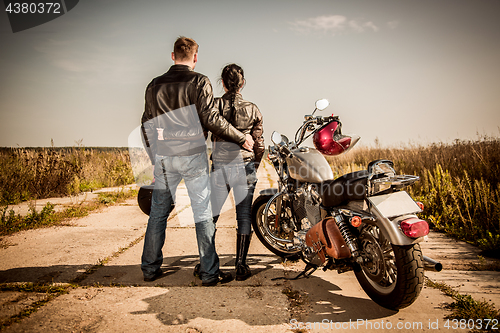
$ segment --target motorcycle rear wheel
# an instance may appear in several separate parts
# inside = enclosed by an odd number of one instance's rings
[[[269,234],[264,225],[265,221],[264,216],[264,212],[267,202],[274,196],[268,195],[260,195],[254,202],[252,206],[252,225],[256,235],[263,245],[273,253],[283,258],[290,260],[296,260],[300,258],[300,250],[290,250],[290,243],[279,242],[270,237]],[[268,221],[269,223],[268,228],[270,232],[272,232],[275,237],[286,239],[292,239],[293,235],[292,233],[285,233],[279,230],[281,227],[276,224],[275,207],[274,203],[272,203],[269,212]]]
[[[419,243],[405,246],[392,245],[383,236],[378,228],[373,226],[369,226],[364,229],[360,236],[360,244],[370,260],[355,270],[355,274],[358,281],[363,289],[370,298],[378,304],[389,309],[396,310],[404,308],[410,305],[416,300],[420,293],[424,282],[424,273],[423,258]]]

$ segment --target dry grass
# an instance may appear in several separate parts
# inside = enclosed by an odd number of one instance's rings
[[[329,159],[337,176],[349,172],[364,169],[370,161],[378,159],[388,159],[393,161],[398,172],[404,174],[412,174],[420,176],[421,180],[409,190],[415,199],[424,203],[426,210],[421,216],[428,220],[438,230],[443,231],[459,239],[468,241],[486,250],[492,250],[494,255],[498,255],[500,248],[500,176],[500,138],[484,137],[474,141],[465,141],[457,140],[451,144],[440,143],[427,146],[411,146],[392,148],[371,148],[361,147],[343,156]]]
[[[23,201],[59,196],[64,196],[105,187],[131,184],[134,180],[130,166],[128,150],[115,148],[92,148],[74,147],[72,148],[6,148],[0,149],[0,205],[11,204]]]

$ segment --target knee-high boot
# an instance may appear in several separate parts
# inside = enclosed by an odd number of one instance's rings
[[[247,279],[251,276],[251,272],[249,267],[246,263],[246,259],[248,252],[250,242],[252,234],[241,234],[237,233],[237,244],[235,268],[236,268],[236,281],[242,281]]]

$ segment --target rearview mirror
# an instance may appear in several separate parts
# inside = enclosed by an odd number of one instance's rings
[[[329,101],[326,99],[319,99],[321,100],[317,100],[315,104],[316,108],[317,109],[321,111],[325,109],[329,106]]]
[[[281,142],[282,138],[281,134],[275,131],[274,131],[271,136],[271,141],[275,144],[279,144]]]

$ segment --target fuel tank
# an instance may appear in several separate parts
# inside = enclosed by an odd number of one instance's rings
[[[313,148],[303,147],[292,150],[292,155],[286,159],[290,175],[292,178],[301,182],[319,183],[333,179],[333,171],[323,155],[317,150]]]

